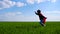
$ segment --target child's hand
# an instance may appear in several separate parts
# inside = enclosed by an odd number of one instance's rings
[[[36,15],[36,10],[35,13]]]
[[[35,10],[35,14],[38,15],[38,14]]]
[[[36,14],[36,11],[35,12]]]

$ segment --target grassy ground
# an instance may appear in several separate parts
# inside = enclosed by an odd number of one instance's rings
[[[0,34],[60,34],[60,22],[46,22],[46,27],[42,27],[38,22],[0,22]]]

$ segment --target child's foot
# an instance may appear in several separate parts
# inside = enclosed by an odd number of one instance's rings
[[[42,24],[45,28],[46,25],[43,23]]]
[[[41,23],[42,26],[45,26],[43,25],[45,24]]]
[[[44,23],[44,28],[46,26]]]

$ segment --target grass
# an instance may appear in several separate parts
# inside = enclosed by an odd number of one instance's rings
[[[38,22],[0,22],[0,34],[60,34],[60,22],[46,22],[46,26],[45,27],[41,26]]]

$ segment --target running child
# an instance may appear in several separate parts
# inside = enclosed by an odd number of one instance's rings
[[[46,20],[47,18],[46,17],[42,15],[41,10],[36,10],[38,11],[34,13],[39,16],[40,22],[41,25],[44,26],[45,26]]]

